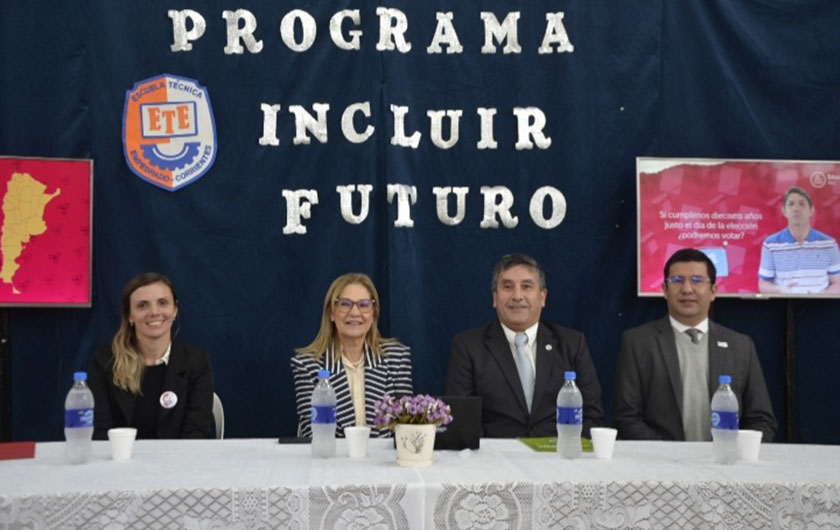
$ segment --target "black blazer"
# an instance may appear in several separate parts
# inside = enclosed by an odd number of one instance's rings
[[[577,384],[583,396],[583,434],[588,437],[590,427],[603,425],[603,413],[600,384],[583,335],[577,331],[541,321],[537,333],[536,378],[532,410],[529,414],[512,351],[499,321],[454,336],[446,386],[446,395],[480,396],[482,400],[482,417],[483,437],[527,437],[556,435],[556,402],[558,393],[564,382],[564,371],[577,371]]]
[[[682,422],[682,391],[675,337],[669,317],[624,332],[617,368],[613,419],[621,439],[657,440],[685,440]],[[776,430],[776,423],[762,371],[753,341],[747,336],[709,321],[709,394],[711,398],[718,386],[719,374],[732,375],[731,387],[738,398],[740,428],[762,430],[764,442],[772,441]]]
[[[160,408],[157,417],[157,438],[165,439],[176,438],[211,438],[213,391],[213,375],[208,353],[177,342],[173,342],[163,384],[163,391],[173,391],[178,399],[176,405],[170,409]],[[88,384],[94,394],[94,439],[107,439],[108,428],[131,426],[137,396],[113,385],[113,356],[110,346],[102,346],[95,353],[88,367]]]

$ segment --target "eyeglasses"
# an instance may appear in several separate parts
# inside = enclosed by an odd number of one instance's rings
[[[335,300],[336,311],[343,313],[348,313],[352,310],[353,306],[357,306],[360,312],[364,314],[368,314],[372,311],[375,301],[370,299],[361,299],[356,301],[346,298],[339,298]]]
[[[687,277],[680,275],[674,275],[665,279],[665,282],[672,285],[681,285],[688,281],[695,286],[699,286],[704,284],[710,282],[710,279],[704,276],[698,275],[694,275]]]

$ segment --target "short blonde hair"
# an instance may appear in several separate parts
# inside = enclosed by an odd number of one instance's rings
[[[388,342],[396,342],[394,338],[383,338],[380,334],[377,326],[381,308],[379,296],[374,284],[368,276],[362,273],[347,273],[336,278],[329,287],[324,299],[320,329],[314,340],[309,344],[294,351],[298,353],[311,355],[315,360],[319,360],[331,346],[335,351],[340,348],[339,340],[335,324],[331,318],[334,305],[342,290],[349,285],[356,284],[363,286],[368,290],[373,301],[372,316],[372,322],[365,341],[376,356],[383,354],[382,344]]]

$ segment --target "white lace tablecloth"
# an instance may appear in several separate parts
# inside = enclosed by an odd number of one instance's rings
[[[307,445],[279,445],[274,440],[138,441],[131,462],[111,462],[107,442],[95,442],[91,462],[78,466],[63,464],[63,443],[37,444],[36,459],[0,461],[0,530],[54,528],[117,529],[277,529],[473,529],[477,530],[580,529],[840,529],[840,446],[763,445],[760,462],[723,466],[710,463],[710,443],[617,442],[615,458],[605,462],[587,455],[576,461],[563,461],[554,454],[535,453],[515,440],[483,440],[480,451],[436,452],[433,466],[423,469],[398,468],[389,440],[372,440],[369,457],[363,460],[347,459],[343,440],[339,441],[339,456],[329,460],[311,459]]]

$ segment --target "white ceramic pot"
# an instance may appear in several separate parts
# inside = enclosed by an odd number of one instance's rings
[[[436,425],[404,424],[398,424],[395,428],[395,436],[397,452],[397,461],[398,465],[406,467],[425,467],[431,465],[432,461],[433,451],[436,429]]]

